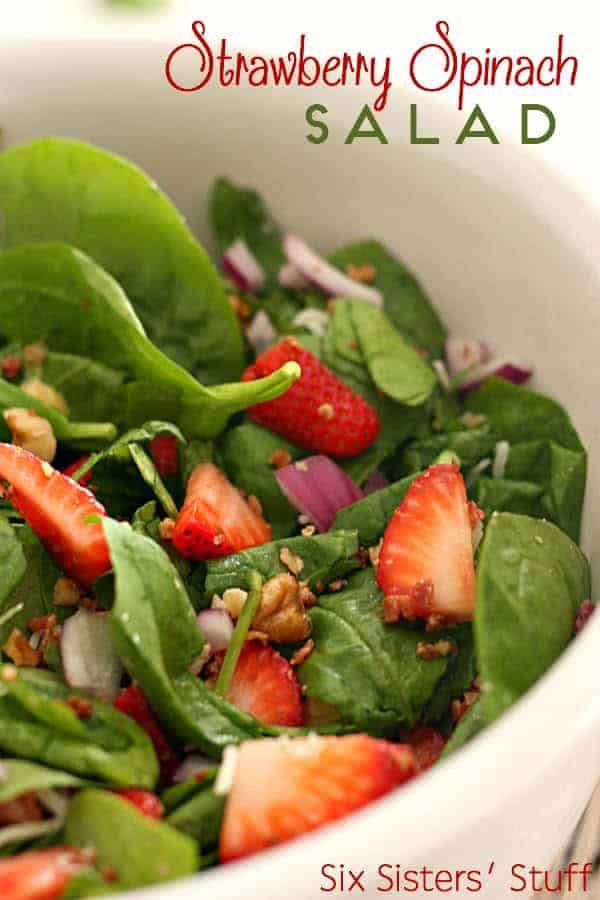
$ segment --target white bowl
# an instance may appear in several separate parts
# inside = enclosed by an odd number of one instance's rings
[[[408,96],[396,91],[382,119],[390,144],[363,141],[346,147],[342,140],[367,96],[356,90],[321,97],[302,90],[214,90],[180,95],[167,86],[162,69],[167,43],[83,40],[39,43],[8,43],[0,47],[0,121],[7,144],[46,134],[68,135],[96,142],[135,160],[149,171],[184,212],[203,240],[207,240],[205,206],[206,191],[216,175],[227,174],[261,190],[278,217],[322,249],[362,236],[381,237],[415,270],[448,322],[459,333],[480,335],[536,364],[536,384],[566,404],[591,454],[583,541],[599,580],[600,511],[595,505],[600,485],[599,395],[600,267],[597,255],[599,221],[579,194],[536,161],[535,151],[478,141],[458,148],[452,142],[464,120],[419,96],[418,102],[429,123],[437,122],[443,141],[438,147],[408,145]],[[369,871],[365,881],[374,897],[379,864],[483,871],[483,897],[509,897],[513,864],[549,866],[576,823],[600,773],[600,693],[598,689],[600,622],[598,615],[536,686],[499,721],[465,749],[417,781],[337,824],[241,863],[218,868],[187,880],[126,895],[176,900],[258,897],[262,899],[320,897],[321,866],[328,863]],[[319,147],[306,142],[303,112],[309,102],[324,100],[330,105],[331,140]]]

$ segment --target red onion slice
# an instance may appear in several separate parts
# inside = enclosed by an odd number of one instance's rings
[[[245,292],[254,293],[260,291],[265,285],[265,274],[262,267],[244,240],[238,239],[222,255],[222,265],[224,269],[239,289]]]
[[[479,340],[457,337],[447,337],[445,344],[445,355],[448,372],[452,377],[463,371],[477,365],[478,366],[490,360],[490,351],[488,345]]]
[[[362,489],[365,496],[366,495],[371,494],[388,486],[389,482],[385,475],[378,470],[375,470],[363,485]]]
[[[294,264],[290,263],[286,263],[280,267],[278,274],[278,279],[279,283],[282,287],[294,290],[304,290],[310,286],[310,282]]]
[[[123,672],[123,667],[113,645],[106,613],[92,613],[81,607],[77,613],[68,618],[62,626],[60,644],[61,654],[66,683],[71,687],[85,691],[104,700],[112,702],[118,693]]]
[[[308,281],[316,286],[327,295],[341,297],[360,298],[378,307],[383,307],[383,297],[379,290],[352,279],[347,276],[316,253],[300,238],[293,234],[286,234],[283,242],[284,250],[289,261]]]
[[[209,758],[201,756],[197,754],[189,754],[183,761],[173,776],[173,783],[180,783],[194,779],[196,779],[198,775],[202,775],[217,768],[215,761]]]
[[[259,310],[254,316],[250,324],[246,330],[246,337],[257,355],[259,355],[270,346],[275,341],[277,334],[268,316],[263,310]]]
[[[234,626],[232,621],[225,609],[214,609],[202,610],[197,616],[197,620],[206,642],[209,644],[212,652],[217,652],[227,648],[233,632]]]
[[[518,362],[513,358],[498,358],[474,368],[466,374],[464,380],[458,381],[457,390],[461,393],[467,393],[481,386],[486,379],[492,375],[509,381],[516,385],[526,383],[533,374],[533,368],[526,363]]]
[[[275,472],[275,476],[282,491],[289,501],[315,525],[320,532],[325,532],[330,528],[338,511],[363,497],[363,492],[332,459],[322,454],[304,459],[281,468]]]

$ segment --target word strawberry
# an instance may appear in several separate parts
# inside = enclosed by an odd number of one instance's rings
[[[269,645],[254,640],[246,642],[239,657],[227,696],[229,701],[265,724],[287,726],[298,726],[302,724],[303,712],[301,689],[294,670],[287,660]]]
[[[253,507],[213,463],[200,463],[193,471],[188,482],[185,500],[176,521],[172,537],[173,546],[183,556],[201,560],[224,556],[271,541],[271,530],[257,508]]]
[[[247,412],[256,422],[285,437],[293,443],[310,450],[338,457],[351,457],[360,453],[373,443],[379,433],[380,425],[377,413],[363,398],[356,394],[312,354],[292,338],[285,338],[258,357],[242,376],[243,381],[253,380],[270,374],[287,361],[296,361],[301,367],[302,375],[284,394],[272,400],[251,407]]]
[[[384,610],[386,621],[393,622],[402,617],[409,620],[417,618],[425,619],[432,628],[445,624],[471,620],[473,614],[476,588],[471,534],[473,521],[479,518],[468,505],[464,481],[455,465],[439,464],[431,467],[414,481],[390,520],[385,531],[377,568],[377,581],[384,594]]]
[[[292,838],[338,819],[364,806],[415,775],[417,771],[412,749],[359,734],[339,737],[310,735],[306,737],[255,740],[244,742],[239,748],[232,786],[227,800],[220,840],[220,858],[225,862],[237,859]]]

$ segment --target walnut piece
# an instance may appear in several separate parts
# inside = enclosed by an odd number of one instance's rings
[[[292,460],[290,453],[282,449],[277,449],[269,456],[268,460],[269,464],[277,469],[279,469],[291,464]]]
[[[42,657],[42,653],[32,648],[22,631],[18,628],[14,628],[1,650],[11,659],[16,666],[22,666],[35,667],[40,664]]]
[[[59,411],[65,415],[68,415],[69,411],[65,398],[55,388],[38,378],[34,377],[26,380],[21,384],[21,389],[30,396],[40,401],[46,405]]]
[[[352,280],[363,283],[373,283],[377,274],[375,267],[368,263],[357,264],[349,263],[346,267],[346,273]]]
[[[294,653],[289,663],[294,667],[301,665],[311,654],[315,646],[314,640],[309,639]]]
[[[298,576],[304,567],[304,562],[300,556],[291,552],[288,547],[282,547],[279,553],[279,558],[282,564],[294,575]]]
[[[54,605],[68,607],[77,605],[82,597],[82,593],[79,587],[75,581],[69,578],[63,576],[58,579],[55,585],[53,595],[53,601]]]
[[[300,586],[296,579],[289,573],[282,573],[273,577],[263,585],[260,605],[252,624],[253,629],[264,632],[268,635],[270,639],[278,643],[293,643],[306,640],[311,632],[311,624],[302,601]]]
[[[239,617],[248,595],[247,591],[239,588],[229,588],[224,591],[222,599],[225,609],[233,620],[237,620]]]
[[[43,340],[39,340],[24,347],[23,352],[23,357],[27,367],[39,367],[43,365],[48,353],[48,348],[46,344]]]
[[[159,536],[162,541],[171,541],[174,533],[175,523],[173,519],[167,517],[159,522]]]
[[[50,423],[32,410],[21,408],[9,408],[4,411],[3,416],[12,436],[13,444],[31,452],[44,462],[52,462],[57,451],[57,443]]]

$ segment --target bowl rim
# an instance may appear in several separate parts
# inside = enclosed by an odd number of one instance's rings
[[[396,823],[410,823],[410,831],[402,833],[404,858],[417,857],[433,850],[446,835],[474,829],[482,819],[491,817],[519,795],[600,722],[600,693],[598,689],[597,645],[600,638],[600,616],[596,615],[538,682],[501,717],[457,753],[417,779],[344,819],[244,860],[181,879],[114,895],[119,900],[192,900],[199,884],[222,897],[221,888],[234,888],[238,897],[251,872],[253,881],[267,883],[275,872],[288,870],[292,862],[301,858],[324,859],[332,852],[345,855],[365,845],[364,834],[370,830],[389,833]],[[508,162],[512,162],[511,179],[503,183],[504,193],[554,229],[592,276],[600,291],[600,260],[593,245],[593,236],[600,234],[600,210],[568,175],[502,135],[502,153],[485,157],[485,167],[479,146],[472,147],[459,159],[453,155],[451,162],[496,185]],[[165,45],[166,36],[105,33],[96,36],[71,34],[63,38],[52,34],[30,38],[9,36],[0,40],[0,46],[9,50],[41,44],[77,44],[82,53],[87,46],[114,43],[153,47]],[[456,134],[456,111],[442,101],[394,86],[392,95],[432,107],[442,135]],[[365,95],[359,87],[348,97],[341,93],[336,107],[328,112],[332,122],[342,117],[345,110],[354,109]],[[465,798],[464,787],[473,784],[473,772],[477,772],[477,799],[473,804]],[[449,161],[450,151],[445,141],[437,148],[441,159]],[[550,193],[556,200],[550,207],[543,200]],[[275,93],[270,95],[269,102],[281,102]],[[586,503],[592,502],[589,483]],[[557,730],[557,722],[569,724]],[[502,784],[502,794],[493,789]]]

